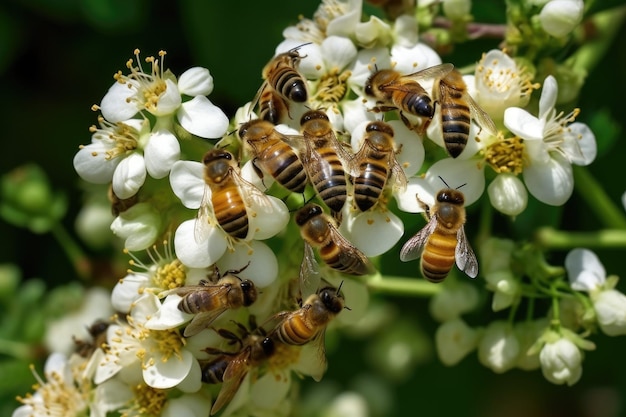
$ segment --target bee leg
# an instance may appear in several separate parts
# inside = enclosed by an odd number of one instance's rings
[[[420,199],[418,194],[416,194],[416,199],[421,208],[423,209],[427,220],[429,220],[431,217],[430,208],[424,201]]]
[[[235,276],[243,271],[249,266],[251,262],[249,260],[248,263],[246,265],[239,269],[235,270],[230,270],[226,271],[224,275],[235,275]]]
[[[253,169],[257,175],[261,180],[261,182],[263,185],[265,189],[269,188],[265,185],[264,180],[264,176],[263,172],[257,165],[257,159],[259,159],[255,157],[252,161],[252,165]]]

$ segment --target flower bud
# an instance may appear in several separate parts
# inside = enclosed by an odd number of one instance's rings
[[[552,0],[543,7],[539,15],[539,20],[543,29],[552,36],[559,38],[564,37],[570,33],[582,20],[584,5],[582,0]]]
[[[562,384],[566,383],[570,386],[577,382],[580,378],[582,374],[582,366],[581,368],[582,356],[580,350],[573,342],[566,338],[559,338],[557,341],[546,343],[541,350],[539,357],[543,374],[546,379],[555,384]]]
[[[626,335],[626,295],[614,289],[608,289],[610,290],[600,291],[591,295],[599,326],[605,334],[611,336]]]
[[[161,226],[161,219],[158,212],[148,203],[139,203],[122,213],[115,219],[111,225],[111,229],[116,235],[125,240],[125,247],[131,251],[139,251],[150,247],[155,241],[158,236]]]
[[[494,321],[487,327],[478,347],[478,354],[480,362],[485,366],[497,373],[502,373],[512,368],[516,363],[520,350],[519,342],[510,324],[504,321]]]
[[[462,319],[458,318],[444,323],[437,329],[435,336],[436,347],[438,355],[442,363],[448,366],[452,366],[458,363],[468,354],[476,348],[478,336],[478,332],[469,327]]]

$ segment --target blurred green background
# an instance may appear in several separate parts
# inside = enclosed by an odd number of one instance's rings
[[[112,74],[123,67],[135,48],[140,48],[143,57],[167,50],[166,65],[177,75],[192,66],[207,66],[215,78],[215,89],[209,98],[232,116],[236,108],[252,98],[261,81],[261,69],[282,39],[281,32],[287,25],[295,23],[299,15],[311,17],[318,4],[317,0],[260,2],[111,0],[4,0],[0,6],[0,116],[3,126],[0,174],[32,161],[44,168],[54,189],[67,194],[69,207],[64,223],[70,231],[82,200],[78,180],[71,163],[79,145],[90,142],[88,127],[97,120],[89,106],[99,101],[113,82]],[[395,320],[416,337],[420,359],[405,379],[395,381],[376,369],[368,358],[372,346],[389,335],[377,334],[360,337],[346,335],[329,337],[329,370],[324,380],[333,389],[352,389],[367,394],[373,391],[385,394],[376,401],[389,401],[394,415],[531,416],[609,417],[626,414],[626,339],[593,335],[598,349],[586,355],[582,380],[572,388],[550,385],[538,371],[528,373],[516,370],[498,376],[479,364],[474,353],[457,367],[447,368],[439,363],[431,345],[437,324],[429,317],[426,299],[385,297],[396,308]],[[626,155],[623,131],[626,121],[622,106],[626,98],[626,31],[623,26],[604,59],[592,70],[580,96],[581,120],[591,125],[599,142],[599,157],[589,169],[617,204],[626,187],[626,176],[622,171]],[[0,221],[0,262],[18,265],[25,280],[36,277],[45,279],[47,291],[61,284],[76,281],[76,273],[55,240],[49,234],[38,235]],[[578,193],[561,209],[542,209],[565,230],[596,230],[602,225]],[[33,381],[25,361],[12,368],[0,367],[0,375],[16,375],[12,379],[0,378],[0,415],[7,415],[18,405],[14,395],[25,394]],[[498,45],[493,41],[480,41],[458,49],[443,59],[466,65],[480,58],[480,53]],[[520,217],[515,226],[498,216],[502,236],[516,235],[525,239],[541,219],[531,213]],[[473,11],[478,21],[499,22],[504,18],[504,1],[476,1]],[[625,276],[623,249],[598,250],[608,272]],[[384,260],[386,271],[413,276],[417,264],[397,265],[396,251]],[[468,322],[486,323],[500,316],[468,317]],[[549,260],[559,265],[566,252],[550,252]],[[4,325],[12,321],[12,311],[2,311]],[[483,293],[485,303],[490,304],[480,280],[473,282]],[[106,260],[109,253],[91,252],[96,259]],[[417,231],[417,222],[407,225],[407,234]],[[303,396],[317,384],[306,381]],[[112,286],[120,276],[111,276],[107,284]],[[626,281],[618,287],[626,292]],[[20,327],[28,323],[11,323]]]

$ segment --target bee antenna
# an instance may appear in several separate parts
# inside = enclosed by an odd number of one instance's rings
[[[447,188],[451,188],[450,187],[447,183],[443,178],[442,176],[438,176],[440,180],[444,183]]]
[[[465,183],[457,187],[455,188],[458,189],[468,184],[466,183]]]
[[[338,295],[340,291],[342,286],[343,286],[344,281],[342,280],[336,291],[337,296]]]

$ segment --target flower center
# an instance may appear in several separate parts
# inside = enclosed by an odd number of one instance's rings
[[[160,416],[163,408],[167,401],[167,391],[153,388],[143,384],[139,384],[133,387],[132,386],[133,397],[132,404],[121,412],[121,417],[138,416]]]
[[[182,361],[181,350],[186,343],[185,339],[181,337],[179,331],[175,329],[159,330],[151,330],[140,326],[135,329],[139,331],[132,335],[141,342],[149,338],[150,342],[149,353],[145,347],[137,351],[137,355],[141,361],[143,368],[154,365],[155,357],[155,353],[164,364],[173,356]],[[132,325],[130,316],[128,321]]]
[[[106,121],[102,116],[98,116],[99,128],[93,124],[89,129],[96,139],[109,141],[112,142],[112,148],[106,151],[106,159],[110,160],[116,157],[133,151],[138,147],[139,133],[135,128],[121,122],[113,123]]]
[[[338,68],[334,68],[324,75],[320,80],[315,98],[323,102],[338,102],[346,96],[347,88],[347,81],[351,75],[351,71],[346,70],[340,73]]]
[[[36,416],[41,415],[56,417],[62,417],[70,415],[77,415],[86,409],[86,403],[90,390],[88,386],[82,391],[72,383],[74,381],[64,381],[61,375],[56,372],[51,372],[48,376],[48,382],[44,382],[31,365],[31,370],[38,383],[31,387],[41,396],[38,398],[29,393],[24,397],[18,397],[17,400],[24,404],[32,407],[32,415]],[[89,385],[88,381],[85,382]]]
[[[580,109],[576,108],[573,111],[566,115],[562,112],[557,114],[553,109],[551,116],[547,120],[544,131],[544,142],[547,146],[549,150],[558,150],[564,143],[569,134],[571,134],[571,129],[567,125],[574,122],[576,118],[580,113]],[[582,151],[577,152],[582,154]]]
[[[532,76],[526,68],[522,66],[510,67],[502,65],[498,59],[494,59],[490,62],[485,62],[485,56],[483,53],[483,57],[479,63],[476,72],[476,77],[481,77],[484,84],[490,91],[491,93],[504,95],[517,96],[521,98],[529,97],[533,90],[540,87],[540,83],[532,83]]]
[[[328,25],[332,20],[336,18],[344,15],[347,13],[349,6],[347,2],[343,2],[336,0],[323,0],[322,3],[314,14],[314,20],[320,29],[325,33]]]
[[[523,170],[523,160],[524,144],[522,139],[516,136],[504,139],[502,138],[486,148],[485,155],[486,162],[498,173],[512,173],[516,175],[521,173]]]
[[[278,370],[286,368],[295,363],[299,360],[301,350],[301,346],[292,346],[285,344],[281,343],[277,343],[275,348],[276,350],[274,354],[268,359],[268,367],[270,370]]]
[[[114,79],[121,84],[127,84],[138,93],[127,100],[136,102],[139,108],[144,108],[151,112],[155,112],[160,97],[166,90],[167,86],[163,72],[163,62],[166,52],[160,50],[158,55],[161,60],[161,62],[156,58],[152,56],[146,58],[145,62],[151,65],[151,70],[149,74],[143,71],[140,58],[140,49],[135,49],[134,54],[136,58],[137,65],[133,66],[133,60],[129,59],[125,66],[130,70],[130,74],[124,76],[120,70],[114,75]]]
[[[172,289],[180,287],[184,285],[186,277],[186,268],[179,259],[175,259],[175,260],[159,267],[158,267],[154,277],[154,281],[157,286],[164,289]]]

